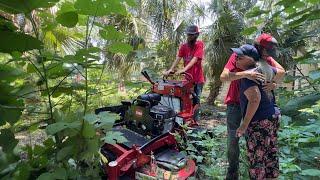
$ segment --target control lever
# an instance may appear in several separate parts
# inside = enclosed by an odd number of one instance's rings
[[[150,77],[146,71],[141,71],[141,73],[152,85],[156,83],[152,81]]]

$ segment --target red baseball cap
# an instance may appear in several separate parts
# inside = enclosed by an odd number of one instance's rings
[[[261,35],[257,37],[256,42],[256,44],[260,45],[261,47],[266,49],[268,54],[271,56],[276,57],[277,51],[278,42],[277,41],[274,37],[269,34],[265,33],[262,33]]]
[[[271,35],[266,33],[262,33],[256,40],[257,43],[264,48],[269,49],[276,45],[277,47],[278,43],[277,40],[272,36]]]

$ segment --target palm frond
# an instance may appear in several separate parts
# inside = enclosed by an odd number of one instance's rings
[[[219,17],[210,28],[212,30],[208,34],[208,42],[206,46],[206,59],[205,72],[207,72],[207,76],[212,79],[216,76],[220,75],[226,62],[231,53],[230,48],[239,46],[243,39],[240,33],[244,25],[243,18],[237,14],[227,7],[226,6],[224,11],[220,12]]]

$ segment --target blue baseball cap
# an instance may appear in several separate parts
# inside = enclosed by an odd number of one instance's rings
[[[260,56],[257,49],[252,45],[246,44],[238,48],[231,48],[232,51],[238,55],[246,55],[253,58],[255,61],[259,61]]]

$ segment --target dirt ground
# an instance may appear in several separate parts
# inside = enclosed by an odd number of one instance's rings
[[[206,104],[202,104],[201,107],[201,115],[200,126],[206,127],[206,128],[210,129],[218,125],[225,124],[226,124],[226,107],[224,106],[215,106]]]

